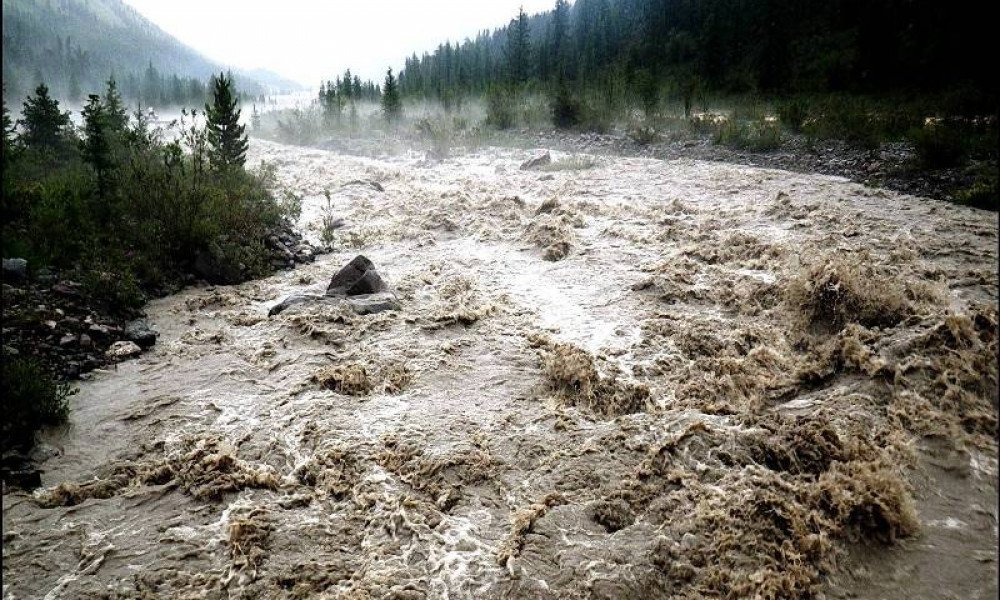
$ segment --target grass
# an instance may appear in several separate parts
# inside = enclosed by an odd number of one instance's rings
[[[8,356],[6,350],[2,368],[2,383],[0,387],[2,391],[4,416],[2,428],[4,453],[10,449],[25,449],[33,445],[35,433],[44,426],[61,424],[66,421],[68,414],[68,397],[71,391],[67,384],[56,381],[38,359],[28,357]]]

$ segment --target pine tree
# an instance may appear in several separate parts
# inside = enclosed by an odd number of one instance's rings
[[[127,110],[122,100],[121,95],[118,90],[117,84],[113,76],[108,79],[106,89],[103,101],[103,105],[109,127],[115,132],[123,132],[128,122],[128,117]]]
[[[507,28],[507,48],[508,74],[511,81],[516,84],[522,84],[527,81],[529,72],[530,44],[530,34],[528,26],[528,18],[522,7],[519,11],[517,18],[513,20]]]
[[[3,135],[2,158],[3,171],[6,173],[7,169],[8,163],[12,156],[13,144],[14,126],[7,108],[5,98],[2,100],[2,123]],[[6,96],[4,88],[4,98]]]
[[[234,94],[232,78],[221,72],[214,80],[213,97],[213,105],[205,105],[207,134],[210,150],[210,161],[214,168],[221,170],[244,166],[248,144],[245,125],[238,124],[241,112],[237,107],[238,102]]]
[[[90,94],[88,104],[82,109],[85,137],[81,142],[81,150],[84,160],[93,167],[97,174],[100,196],[106,197],[109,186],[109,178],[112,165],[111,149],[109,139],[110,122],[108,116],[99,96],[95,94]]]
[[[261,118],[259,113],[256,108],[256,104],[252,105],[251,122],[252,131],[259,133],[261,128]]]
[[[398,120],[401,115],[402,107],[397,81],[390,66],[387,72],[382,92],[382,103],[383,113],[387,122],[392,123]]]
[[[67,140],[70,123],[69,114],[60,112],[58,101],[50,97],[48,87],[43,83],[36,88],[34,97],[28,97],[23,104],[21,124],[23,128],[23,132],[20,138],[25,147],[30,149],[58,151],[64,147]]]
[[[552,22],[552,32],[549,44],[549,54],[547,58],[551,66],[550,73],[553,78],[561,82],[566,75],[565,55],[566,41],[568,33],[569,6],[567,0],[557,0],[553,11]]]

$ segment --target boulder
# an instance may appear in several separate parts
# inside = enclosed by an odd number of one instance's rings
[[[159,333],[152,329],[147,321],[143,319],[136,319],[126,324],[124,331],[126,339],[135,343],[141,348],[145,349],[155,345]]]
[[[356,314],[363,315],[376,314],[387,311],[393,311],[400,310],[401,307],[395,295],[391,291],[358,296],[348,297],[346,300]]]
[[[4,258],[2,261],[3,277],[4,281],[19,282],[26,281],[28,274],[28,265],[27,260],[20,258]]]
[[[331,280],[326,291],[327,296],[352,296],[384,292],[388,288],[375,269],[373,263],[363,255],[358,255],[336,273]]]
[[[400,310],[399,302],[375,269],[373,263],[363,255],[358,255],[333,276],[324,295],[310,294],[298,294],[287,297],[283,301],[269,309],[268,316],[274,316],[291,308],[319,304],[334,305],[345,303],[355,312],[360,315],[374,314],[390,310]]]
[[[552,161],[550,152],[546,150],[543,154],[530,158],[520,165],[520,170],[531,170],[551,163]]]
[[[112,358],[121,359],[133,357],[138,355],[143,351],[135,342],[124,340],[114,342],[107,351],[107,355]]]
[[[364,315],[375,314],[386,311],[399,310],[401,307],[395,295],[391,291],[371,294],[347,297],[343,296],[330,296],[314,294],[298,294],[287,297],[283,301],[269,309],[268,316],[275,316],[287,310],[319,304],[333,306],[345,303],[357,314]]]

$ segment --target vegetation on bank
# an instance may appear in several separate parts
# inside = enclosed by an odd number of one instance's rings
[[[114,80],[109,81],[103,95],[92,94],[82,112],[82,127],[76,127],[43,83],[24,102],[20,120],[14,124],[3,104],[2,256],[28,259],[30,277],[45,269],[82,285],[83,296],[112,312],[142,306],[148,294],[171,289],[195,274],[210,280],[215,271],[235,280],[267,274],[272,268],[265,238],[283,226],[286,213],[274,193],[274,170],[265,165],[251,171],[244,167],[247,140],[230,78],[223,74],[215,79],[214,102],[206,107],[205,124],[183,123],[169,131],[150,127],[143,113],[128,115]],[[27,437],[41,424],[60,420],[65,395],[57,384],[49,385],[38,363],[31,358],[36,348],[4,348],[20,357],[4,370],[4,407],[7,414],[23,415],[13,424]],[[20,381],[27,376],[40,382]],[[5,307],[9,290],[5,284]]]

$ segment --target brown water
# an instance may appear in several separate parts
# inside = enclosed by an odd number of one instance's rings
[[[306,197],[301,226],[316,236],[329,189],[334,213],[346,220],[333,253],[304,268],[238,286],[194,289],[151,303],[147,313],[162,337],[154,350],[80,385],[68,426],[45,437],[60,453],[44,463],[44,491],[4,495],[4,598],[624,598],[703,597],[725,589],[734,597],[988,598],[997,596],[997,444],[982,433],[996,423],[996,367],[974,366],[966,379],[953,378],[961,421],[937,401],[936,380],[949,356],[996,356],[997,215],[866,188],[840,179],[702,162],[599,158],[592,169],[519,172],[525,152],[489,149],[433,164],[411,155],[372,160],[254,140],[252,158],[276,163],[283,184]],[[751,450],[767,425],[796,415],[826,421],[842,440],[870,440],[882,475],[897,477],[914,501],[920,530],[889,546],[836,525],[815,525],[824,553],[795,550],[811,583],[782,588],[772,558],[750,547],[719,545],[724,535],[757,543],[756,520],[735,512],[774,492],[788,511],[811,505],[805,490],[816,475],[775,467]],[[818,341],[861,340],[865,359],[844,352],[834,373],[808,382],[797,374],[818,355],[800,342],[799,315],[784,293],[810,264],[859,256],[907,289],[907,318],[891,327],[806,332]],[[362,251],[399,295],[402,311],[362,317],[328,304],[266,317],[269,307],[291,293],[320,293],[337,268]],[[645,385],[644,411],[619,416],[578,402],[587,378],[561,380],[544,369],[543,356],[560,366],[559,342],[581,349],[614,398]],[[929,342],[952,322],[971,323],[980,337],[943,349]],[[61,483],[83,484],[71,501],[50,493]],[[898,374],[894,380],[872,366],[877,356]],[[386,191],[344,183],[359,179],[379,181]],[[715,563],[726,565],[733,578],[718,584]],[[542,259],[551,246],[569,253],[560,261]],[[366,373],[345,388],[338,372]],[[536,216],[536,208],[554,197],[559,207]],[[118,482],[95,495],[93,480]],[[166,464],[171,476],[148,474]],[[824,463],[821,477],[838,470]]]

